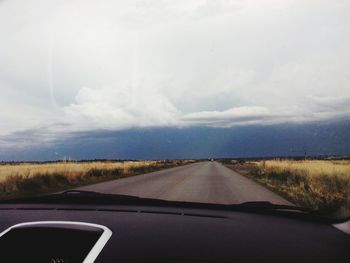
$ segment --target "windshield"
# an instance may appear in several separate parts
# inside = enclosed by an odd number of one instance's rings
[[[169,200],[219,204],[236,204],[251,201],[268,201],[274,204],[302,206],[327,216],[343,218],[350,215],[350,1],[296,0],[228,0],[206,1],[196,0],[166,1],[86,1],[2,0],[0,4],[0,159],[0,200],[51,193],[71,189],[75,189]]]

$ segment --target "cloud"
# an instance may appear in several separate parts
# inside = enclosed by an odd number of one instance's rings
[[[350,6],[346,1],[304,1],[300,0],[278,1],[239,0],[225,1],[94,1],[24,1],[3,1],[0,5],[0,34],[5,37],[1,40],[0,59],[0,125],[1,145],[6,145],[6,138],[13,140],[18,133],[35,130],[37,136],[42,129],[42,138],[62,138],[70,132],[102,129],[117,130],[139,127],[186,127],[195,125],[229,127],[237,125],[292,123],[349,119],[350,113],[349,89],[350,77],[350,41],[349,18]]]
[[[310,103],[309,107],[314,109],[311,111],[306,111],[302,109],[287,107],[270,108],[253,106],[247,107],[237,107],[222,111],[205,111],[188,114],[183,116],[182,120],[189,124],[213,126],[216,127],[229,127],[247,125],[267,125],[287,123],[299,123],[341,120],[350,120],[350,98],[334,97],[314,97],[308,102]]]
[[[141,127],[173,126],[177,124],[179,113],[172,103],[163,94],[151,89],[139,89],[135,87],[109,87],[94,89],[85,87],[80,90],[75,98],[76,102],[64,108],[66,120],[70,120],[70,123],[76,123],[86,129],[93,127],[96,129],[104,128],[105,129],[117,129]]]
[[[238,108],[233,108],[223,111],[205,111],[188,114],[183,117],[184,120],[190,123],[218,126],[230,126],[246,124],[255,124],[256,122],[260,123],[264,120],[275,117],[267,108],[261,107],[236,107]]]

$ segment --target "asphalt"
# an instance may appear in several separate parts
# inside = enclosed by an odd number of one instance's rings
[[[209,203],[232,204],[240,203],[250,201],[269,201],[275,204],[283,204],[292,205],[288,201],[253,181],[239,174],[217,162],[201,162],[155,172],[91,185],[79,188],[79,190],[85,190],[116,194],[123,194],[143,197],[177,201],[200,202]]]

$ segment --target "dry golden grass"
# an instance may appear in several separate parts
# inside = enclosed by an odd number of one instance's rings
[[[0,199],[4,199],[22,196],[27,196],[40,193],[67,189],[73,187],[129,176],[151,172],[180,165],[186,164],[193,161],[130,161],[126,162],[84,162],[78,163],[74,162],[70,162],[34,164],[29,163],[0,165]]]
[[[315,160],[296,161],[288,160],[270,160],[264,161],[256,162],[257,168],[253,173],[257,180],[285,195],[295,203],[309,207],[315,210],[327,212],[336,210],[343,206],[348,206],[350,201],[350,161],[337,161]]]
[[[308,176],[320,176],[324,175],[329,176],[338,176],[350,179],[350,161],[336,161],[314,160],[297,161],[287,160],[282,161],[278,160],[270,160],[266,161],[258,162],[261,167],[270,171],[283,172],[294,172],[292,173]]]
[[[4,181],[6,177],[11,176],[30,176],[44,174],[63,174],[69,176],[73,176],[83,174],[92,169],[110,170],[115,169],[121,169],[127,172],[130,168],[141,167],[145,167],[158,164],[156,161],[130,161],[126,162],[88,162],[80,163],[70,162],[52,163],[34,164],[28,163],[24,163],[13,165],[0,165],[0,181]]]

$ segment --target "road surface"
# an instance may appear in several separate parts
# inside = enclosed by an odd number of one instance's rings
[[[79,188],[79,190],[84,190],[101,192],[106,193],[131,195],[143,197],[179,201],[213,203],[230,204],[251,201],[269,201],[276,204],[292,204],[281,197],[249,179],[216,162],[201,162],[155,172],[91,185]]]

